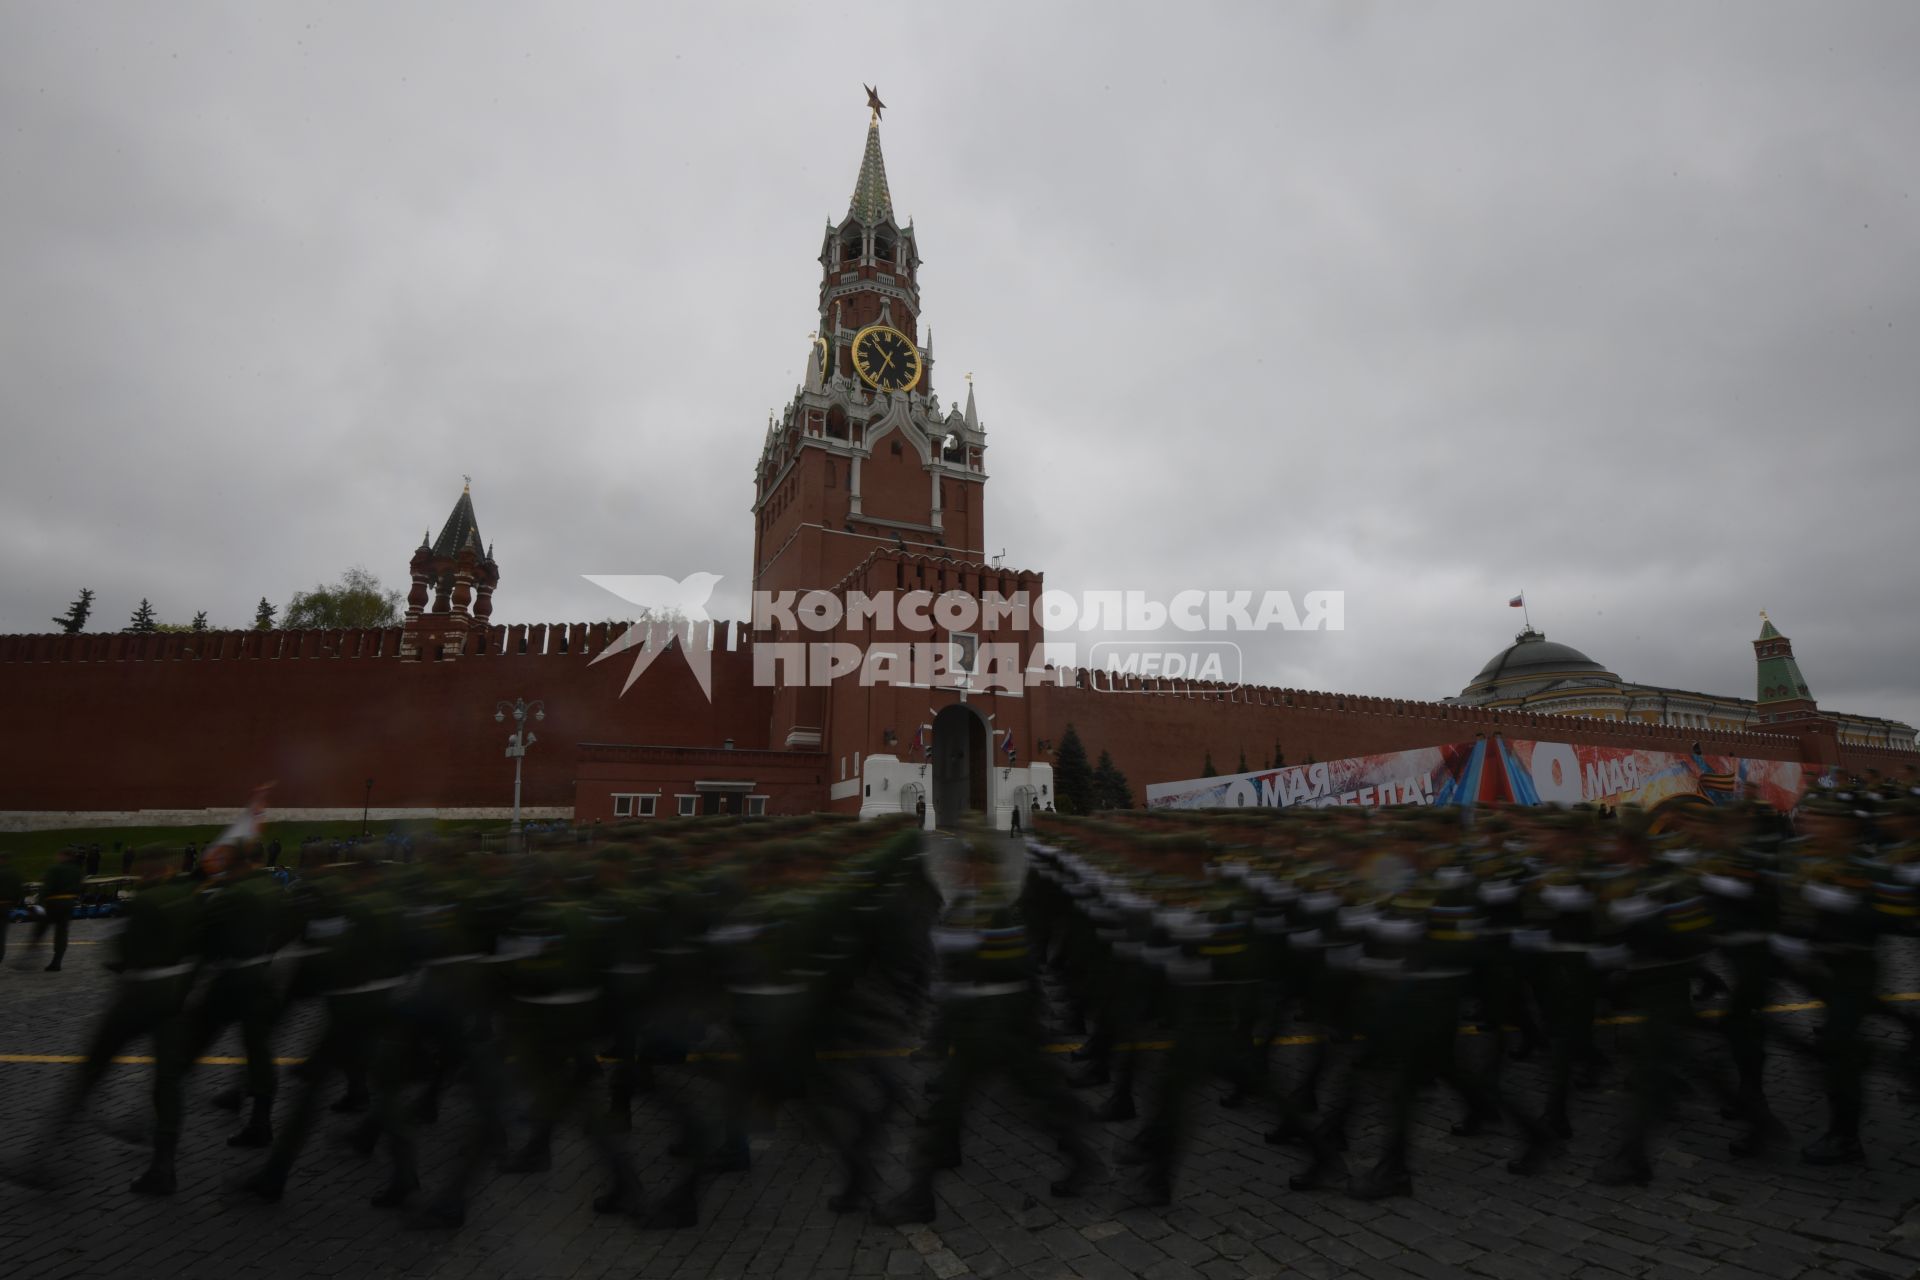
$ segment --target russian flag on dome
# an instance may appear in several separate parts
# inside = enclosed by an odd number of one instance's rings
[[[1524,593],[1516,595],[1509,600],[1509,607],[1524,607]]]

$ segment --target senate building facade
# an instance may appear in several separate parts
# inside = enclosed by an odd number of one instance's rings
[[[1755,696],[1750,699],[1627,681],[1578,649],[1551,640],[1528,624],[1516,637],[1514,643],[1493,656],[1451,704],[1643,723],[1671,728],[1732,731],[1759,730],[1819,711],[1788,640],[1763,613],[1760,633],[1754,641]],[[1826,712],[1841,743],[1851,746],[1914,749],[1915,729],[1903,722],[1846,712]]]

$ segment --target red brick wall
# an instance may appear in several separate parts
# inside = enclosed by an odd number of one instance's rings
[[[1244,689],[1228,694],[1141,691],[1138,680],[1125,683],[1130,692],[1106,692],[1095,688],[1043,686],[1030,692],[1034,734],[1057,743],[1072,722],[1093,760],[1106,749],[1132,785],[1136,804],[1144,804],[1146,784],[1199,777],[1209,751],[1217,773],[1234,773],[1243,748],[1251,769],[1266,765],[1277,743],[1289,764],[1393,751],[1472,740],[1476,733],[1500,732],[1510,737],[1683,752],[1699,741],[1708,751],[1768,759],[1819,761],[1819,749],[1793,735],[1722,732],[1455,707],[1434,703],[1294,690]],[[1842,749],[1840,764],[1862,770],[1870,760],[1885,773],[1920,761],[1920,753]]]
[[[573,805],[579,742],[715,746],[729,736],[743,749],[765,747],[771,706],[766,691],[753,689],[749,652],[713,652],[714,702],[709,704],[683,660],[663,657],[622,697],[631,660],[625,653],[590,666],[605,639],[605,628],[568,627],[571,653],[557,653],[559,628],[494,628],[490,639],[512,652],[472,653],[451,662],[404,663],[395,658],[399,633],[232,633],[203,636],[0,637],[0,704],[10,708],[9,731],[0,736],[0,811],[237,807],[262,780],[278,780],[270,801],[276,807],[359,807],[372,777],[374,806],[497,806],[511,803],[513,765],[503,754],[510,726],[492,721],[497,700],[544,699],[546,714],[525,762],[523,802],[529,806]]]

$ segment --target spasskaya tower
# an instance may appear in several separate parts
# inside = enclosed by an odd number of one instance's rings
[[[833,587],[878,548],[972,561],[982,559],[985,440],[969,383],[965,405],[943,409],[934,389],[931,333],[922,325],[918,243],[914,226],[897,222],[888,186],[879,128],[882,103],[869,89],[870,118],[860,167],[846,215],[827,225],[822,241],[818,317],[803,384],[769,426],[755,472],[754,588],[772,592]]]

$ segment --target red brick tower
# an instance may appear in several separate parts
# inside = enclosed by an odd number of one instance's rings
[[[878,548],[979,559],[983,551],[984,437],[969,389],[966,407],[943,410],[933,389],[934,352],[922,329],[917,238],[911,222],[902,227],[895,218],[887,183],[876,107],[870,118],[861,165],[846,216],[826,228],[822,243],[818,323],[803,385],[769,428],[755,472],[754,587],[770,591],[831,587]]]
[[[771,745],[827,752],[833,807],[870,815],[927,805],[928,821],[951,825],[971,811],[1007,826],[1015,809],[1028,814],[1051,799],[1051,769],[1027,766],[1033,747],[1023,689],[980,680],[990,655],[1002,666],[1024,667],[1038,641],[1039,577],[984,562],[985,442],[970,380],[964,406],[943,407],[933,389],[933,344],[922,320],[917,235],[893,210],[879,134],[881,103],[870,89],[866,143],[848,210],[823,236],[817,326],[803,384],[770,424],[755,470],[754,588],[757,600],[813,591],[893,596],[1029,597],[1036,617],[1032,625],[908,628],[842,625],[823,632],[756,618],[755,642],[853,645],[867,651],[917,645],[972,669],[930,679],[898,672],[876,683],[869,665],[830,680],[781,678],[774,699]]]
[[[483,650],[492,611],[492,596],[499,579],[498,567],[479,534],[468,483],[433,543],[424,542],[415,550],[409,568],[411,580],[401,644],[401,658],[416,661],[453,660],[469,649],[471,634]]]

